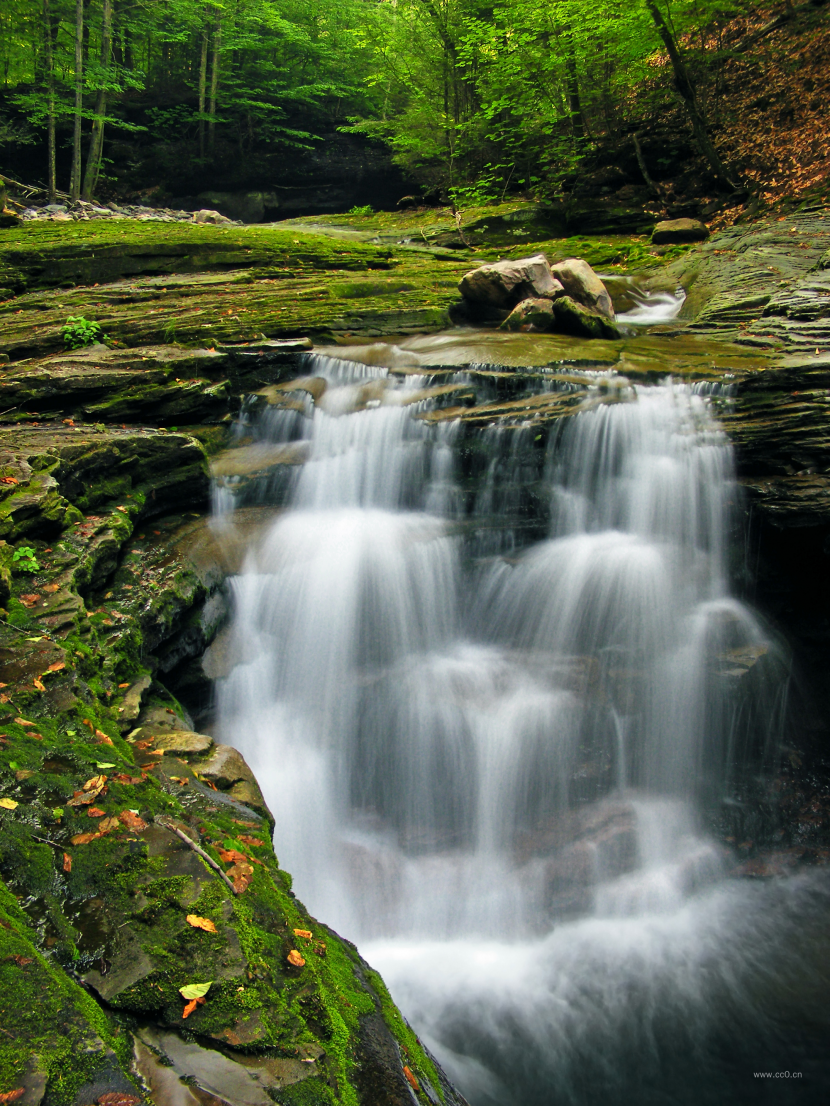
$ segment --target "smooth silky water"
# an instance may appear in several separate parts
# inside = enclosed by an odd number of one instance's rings
[[[383,975],[399,1005],[473,1106],[518,1106],[819,1101],[830,1089],[825,1059],[829,885],[820,874],[761,884],[727,877],[735,862],[705,828],[774,770],[786,703],[787,671],[759,617],[730,593],[730,546],[737,496],[731,449],[700,390],[677,382],[635,387],[598,373],[596,401],[557,425],[543,454],[533,424],[466,433],[486,458],[474,487],[458,462],[458,422],[428,423],[430,365],[539,362],[565,341],[529,345],[524,336],[453,333],[308,356],[307,374],[325,380],[325,390],[299,411],[261,416],[257,432],[272,442],[305,440],[308,460],[295,469],[289,503],[234,581],[233,671],[218,687],[218,732],[242,750],[256,772],[276,817],[275,846],[308,908],[349,938]],[[658,356],[645,340],[589,344],[615,361]],[[538,526],[518,525],[534,448]],[[711,350],[688,341],[677,355],[688,364],[712,364]],[[789,1080],[755,1078],[765,1072],[791,1072]],[[570,341],[571,358],[587,347]]]

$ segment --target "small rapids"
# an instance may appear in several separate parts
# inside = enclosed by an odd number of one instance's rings
[[[253,765],[276,817],[276,850],[307,906],[350,939],[384,976],[398,1004],[473,1106],[521,1106],[795,1101],[830,1086],[819,1043],[827,1028],[829,886],[819,875],[763,885],[727,877],[734,860],[707,829],[763,787],[775,764],[786,705],[787,669],[761,619],[730,592],[737,488],[730,445],[711,414],[707,397],[680,384],[608,388],[558,425],[541,447],[534,423],[478,430],[424,418],[436,403],[424,365],[363,365],[358,359],[308,355],[308,378],[326,382],[312,402],[258,416],[263,443],[303,443],[305,462],[294,467],[288,502],[234,581],[233,670],[217,687],[219,732]],[[803,1073],[768,1085],[754,1071]],[[232,497],[218,495],[217,506],[232,527]]]

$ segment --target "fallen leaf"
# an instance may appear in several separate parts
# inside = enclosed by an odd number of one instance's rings
[[[16,809],[19,804],[15,801],[11,799],[7,798],[0,798],[0,807],[5,809],[12,810]]]
[[[70,840],[73,845],[84,845],[89,843],[92,841],[101,837],[103,833],[98,832],[94,833],[84,833],[73,836]]]
[[[117,766],[113,763],[96,763],[96,767],[100,769],[111,769]]]
[[[0,682],[0,688],[4,688],[8,686],[8,684]]]
[[[122,785],[134,785],[142,782],[142,777],[133,777],[119,772],[111,777],[112,782]]]
[[[118,685],[118,688],[121,689],[127,688],[130,686],[129,682],[125,682]]]
[[[213,921],[196,915],[191,914],[186,916],[186,920],[192,927],[201,929],[210,933],[216,933],[217,929]]]
[[[143,1100],[138,1096],[122,1092],[109,1092],[98,1097],[97,1102],[98,1106],[137,1106]]]
[[[245,844],[254,847],[262,847],[265,843],[258,838],[246,835],[239,835],[239,840]]]
[[[8,694],[2,693],[4,694],[0,694],[0,702],[4,703],[8,703],[10,701],[10,697]]]
[[[121,827],[121,823],[117,816],[111,816],[109,817],[104,817],[99,824],[99,830],[103,835]]]
[[[305,960],[297,950],[292,949],[288,954],[287,957],[288,962],[293,966],[297,967],[301,967],[305,966]]]
[[[67,806],[78,806],[92,804],[95,800],[104,790],[103,787],[89,792],[81,791],[74,794],[72,799],[68,800]]]
[[[35,678],[33,681],[33,685],[37,690],[46,692],[44,691],[46,690],[45,686],[39,678]]]
[[[61,661],[53,664],[48,667],[47,671],[54,672],[62,670],[66,667],[65,662]]]
[[[416,1092],[420,1091],[419,1082],[409,1067],[404,1064],[403,1072],[409,1084]]]
[[[14,1090],[0,1094],[0,1103],[10,1103],[16,1101],[25,1094],[25,1088],[19,1088]]]
[[[19,482],[16,478],[9,476],[4,477],[0,478],[0,483],[12,485],[18,484]]]
[[[54,583],[44,586],[43,591],[50,594],[54,594],[60,589],[60,585],[56,583]]]
[[[138,832],[147,828],[148,824],[138,815],[129,810],[125,810],[119,813],[118,818],[121,823],[129,829]]]
[[[28,594],[24,594],[20,596],[20,601],[25,607],[29,608],[35,605],[40,600],[41,596],[36,593],[32,593]]]
[[[83,784],[82,791],[100,790],[103,787],[107,780],[107,775],[97,775],[92,777]]]
[[[135,742],[135,748],[141,750],[145,750],[149,748],[149,746],[155,742],[155,737],[150,737],[145,739]]]
[[[63,853],[63,865],[62,865],[64,873],[70,873],[72,869],[72,857],[67,853]]]
[[[170,776],[169,778],[181,786],[186,786],[188,783],[188,779],[184,777]]]
[[[293,931],[294,935],[307,939],[311,939],[313,935],[311,931],[303,929],[299,929],[295,928]]]
[[[14,722],[22,726],[35,726],[36,724],[35,722],[27,720],[21,717],[14,718]]]
[[[87,816],[93,818],[105,817],[106,812],[100,808],[91,805],[87,812]]]
[[[220,848],[219,852],[220,858],[224,863],[238,863],[236,862],[248,863],[248,857],[237,850],[231,849],[224,850]]]
[[[115,745],[111,738],[100,730],[97,729],[94,731],[96,740],[95,744],[102,744],[110,746]]]
[[[193,1013],[198,1006],[205,1003],[205,997],[199,997],[192,1000],[185,1005],[182,1017],[184,1020],[192,1013]]]
[[[202,983],[197,983],[186,985],[180,988],[179,991],[183,998],[188,1001],[206,996],[211,986],[213,981]]]

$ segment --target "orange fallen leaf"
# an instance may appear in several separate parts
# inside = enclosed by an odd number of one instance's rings
[[[35,678],[33,681],[33,685],[37,690],[42,691],[46,690],[45,686],[39,678]]]
[[[96,739],[95,743],[113,746],[114,744],[111,738],[103,732],[95,728],[94,734]]]
[[[190,926],[203,930],[210,933],[216,933],[217,929],[213,921],[206,918],[191,914],[186,916],[186,920]]]
[[[63,871],[67,873],[71,872],[72,868],[72,857],[67,853],[63,853]]]
[[[99,818],[105,816],[106,812],[100,808],[94,806],[90,806],[87,812],[87,816],[93,818]]]
[[[36,724],[35,722],[27,720],[21,717],[14,718],[14,722],[22,726],[35,726]]]
[[[106,782],[108,777],[105,775],[96,775],[87,780],[83,785],[82,790],[85,791],[100,790]]]
[[[0,1103],[10,1103],[16,1101],[25,1094],[25,1088],[18,1088],[14,1090],[0,1094]]]
[[[65,667],[65,662],[61,661],[62,662],[57,662],[49,666],[48,667],[47,671],[52,672],[62,671]]]
[[[295,928],[293,931],[294,935],[307,939],[311,939],[313,935],[311,931],[303,929],[299,929]]]
[[[138,815],[134,814],[131,810],[125,810],[119,813],[118,818],[121,823],[129,829],[138,832],[147,828],[148,824]]]
[[[19,482],[16,478],[8,476],[0,478],[0,483],[12,485],[18,484]]]
[[[100,838],[103,835],[99,832],[94,833],[84,833],[73,836],[70,840],[73,845],[82,845],[87,844],[96,839]]]
[[[405,1076],[409,1084],[416,1092],[420,1091],[419,1082],[409,1067],[404,1064],[403,1071]]]
[[[72,799],[68,800],[67,805],[76,807],[79,806],[92,804],[95,800],[104,790],[103,787],[89,792],[80,791],[74,794]]]
[[[134,785],[142,782],[142,777],[133,777],[119,772],[111,777],[112,782],[122,785]]]
[[[10,696],[3,692],[0,696],[0,702],[5,703],[10,702]]]
[[[265,843],[258,838],[247,835],[239,835],[239,840],[245,844],[254,847],[262,847]]]
[[[44,592],[51,594],[55,593],[60,589],[60,585],[56,583],[51,584],[47,585],[43,588]]]
[[[293,949],[288,953],[287,958],[288,962],[293,966],[297,967],[301,967],[305,966],[305,961],[301,954],[296,950]]]
[[[121,689],[127,688],[130,686],[129,682],[119,683],[118,688]]]
[[[41,597],[38,593],[31,593],[29,594],[24,594],[20,596],[20,602],[27,607],[31,607],[39,601]]]
[[[182,1015],[183,1019],[187,1018],[190,1014],[194,1012],[197,1006],[204,1004],[206,1000],[205,997],[198,997],[188,1002],[185,1007]]]
[[[155,737],[149,737],[135,742],[135,748],[141,750],[145,750],[149,748],[149,746],[155,742]]]
[[[220,859],[225,863],[235,863],[239,862],[247,864],[248,862],[248,857],[237,850],[233,849],[229,849],[225,850],[221,849],[219,851]]]

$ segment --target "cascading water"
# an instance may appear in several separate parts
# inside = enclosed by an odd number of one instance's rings
[[[382,369],[318,357],[308,367],[325,385],[298,421],[271,419],[279,434],[307,439],[310,454],[295,476],[290,504],[235,581],[234,670],[219,688],[219,728],[253,765],[275,812],[277,851],[308,906],[350,938],[384,975],[403,1010],[475,1106],[611,1102],[639,1104],[765,1101],[752,1070],[803,1068],[818,1080],[812,1033],[827,1015],[816,1004],[815,972],[826,947],[827,888],[813,880],[762,888],[724,879],[725,857],[703,827],[773,762],[785,688],[784,671],[756,616],[729,594],[728,533],[736,494],[730,450],[703,397],[672,383],[639,389],[605,379],[591,402],[552,435],[540,480],[547,494],[551,536],[521,551],[516,532],[500,541],[486,522],[496,513],[503,533],[517,508],[517,474],[537,436],[531,427],[484,431],[478,440],[491,456],[477,494],[463,494],[453,470],[453,424],[419,420],[431,401],[427,378],[393,379]]]

